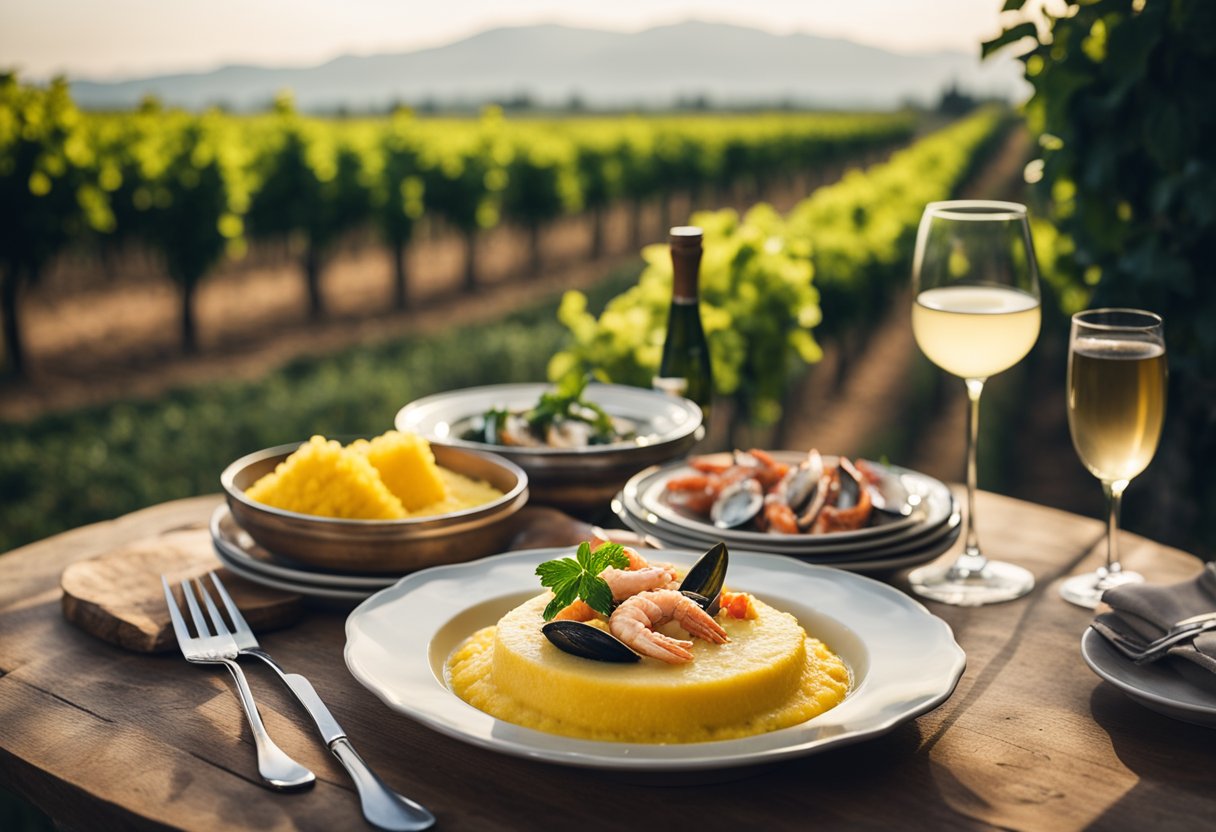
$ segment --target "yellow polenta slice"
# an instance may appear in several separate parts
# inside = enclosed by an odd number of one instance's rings
[[[398,498],[392,494],[382,481],[379,473],[366,456],[346,449],[337,440],[327,440],[321,436],[314,436],[277,465],[274,471],[262,477],[245,491],[249,498],[273,507],[304,514],[351,519],[399,519],[406,517],[406,512]]]
[[[413,512],[448,499],[448,490],[441,475],[428,442],[415,434],[389,431],[369,441],[357,440],[350,445],[350,449],[364,455],[378,471],[389,491],[397,497],[408,512]]]
[[[721,740],[758,734],[800,723],[838,704],[849,690],[849,668],[820,642],[808,638],[795,618],[756,600],[757,618],[743,621],[720,614],[717,619],[731,640],[721,646],[694,639],[694,661],[674,666],[650,659],[626,665],[596,662],[565,654],[548,642],[541,631],[543,610],[551,596],[545,593],[512,610],[493,627],[479,631],[458,648],[449,661],[449,682],[460,697],[496,718],[555,734],[611,741],[670,743]],[[670,634],[687,637],[675,624],[661,628]]]

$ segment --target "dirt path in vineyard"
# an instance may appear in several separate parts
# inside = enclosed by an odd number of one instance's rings
[[[21,309],[30,372],[28,381],[0,380],[0,420],[29,420],[45,413],[128,398],[153,397],[169,389],[221,380],[255,379],[298,356],[321,355],[352,345],[493,320],[567,289],[588,287],[613,270],[640,264],[636,247],[630,244],[628,210],[622,205],[607,214],[603,258],[588,261],[592,223],[585,217],[565,218],[544,231],[542,241],[547,263],[539,275],[526,274],[526,236],[516,228],[500,228],[482,236],[477,253],[481,287],[474,297],[458,292],[464,253],[458,238],[423,233],[407,253],[412,307],[407,311],[393,311],[389,253],[372,238],[354,239],[330,260],[322,277],[328,312],[325,321],[307,323],[305,287],[297,263],[284,252],[260,250],[239,266],[223,265],[199,287],[196,310],[200,349],[196,355],[184,356],[178,346],[178,294],[175,286],[159,275],[156,266],[137,256],[123,258],[116,279],[99,288],[77,289],[96,285],[96,262],[67,262],[26,297]],[[847,168],[872,164],[886,152],[807,176],[791,178],[762,196],[783,212],[817,186],[837,179]],[[660,211],[651,203],[643,211],[644,240],[662,240]],[[686,218],[692,207],[688,199],[675,198],[670,216]],[[757,200],[739,194],[733,207],[742,208]]]

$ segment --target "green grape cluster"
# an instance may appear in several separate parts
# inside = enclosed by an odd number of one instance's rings
[[[820,358],[820,349],[809,331],[820,321],[818,294],[811,282],[811,266],[805,244],[788,236],[784,221],[769,205],[754,206],[741,218],[732,210],[694,214],[690,222],[703,228],[705,244],[700,273],[701,317],[711,353],[716,393],[737,396],[757,421],[772,422],[780,415],[779,402],[788,375],[798,362],[812,363]],[[580,292],[566,292],[557,317],[572,333],[573,345],[554,356],[549,365],[549,376],[556,380],[570,373],[592,372],[614,382],[648,387],[659,363],[672,291],[672,266],[666,245],[653,245],[642,251],[647,264],[637,284],[609,302],[598,320],[588,312],[586,299]]]
[[[690,222],[705,229],[700,281],[702,322],[710,345],[716,394],[734,397],[746,419],[765,426],[779,420],[785,392],[797,369],[820,360],[821,350],[811,329],[836,334],[873,314],[898,283],[906,281],[912,238],[925,203],[949,197],[1008,116],[999,110],[985,110],[926,138],[867,171],[848,173],[840,182],[817,190],[783,218],[770,205],[756,205],[741,218],[732,211],[695,214]],[[672,270],[667,247],[659,245],[642,251],[647,265],[637,284],[609,302],[598,318],[589,312],[585,296],[573,291],[565,294],[557,316],[570,333],[570,344],[549,361],[548,376],[556,381],[571,373],[593,373],[607,381],[648,387],[660,361],[672,288]]]

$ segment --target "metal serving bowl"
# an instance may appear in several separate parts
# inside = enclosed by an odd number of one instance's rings
[[[513,462],[493,454],[462,448],[434,446],[433,450],[438,465],[471,478],[484,480],[504,493],[502,497],[484,505],[442,515],[394,520],[357,520],[322,517],[281,510],[247,498],[244,491],[298,448],[299,443],[264,449],[236,460],[224,470],[220,478],[233,516],[255,541],[277,556],[308,566],[345,572],[399,574],[434,565],[467,561],[503,550],[514,529],[508,519],[529,501],[528,475]]]
[[[594,383],[587,386],[583,398],[600,406],[611,416],[624,418],[638,424],[638,439],[575,449],[510,447],[463,439],[462,435],[472,421],[494,407],[523,410],[535,406],[542,393],[551,390],[553,386],[542,383],[490,385],[441,393],[413,401],[399,411],[394,422],[398,430],[415,432],[427,438],[433,445],[487,451],[509,458],[527,472],[532,503],[553,506],[581,513],[606,510],[611,499],[637,471],[684,456],[703,435],[701,410],[694,402],[638,387]]]

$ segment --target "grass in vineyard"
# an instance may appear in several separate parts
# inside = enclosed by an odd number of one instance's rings
[[[0,553],[69,528],[113,517],[166,500],[218,491],[218,474],[234,458],[260,448],[304,439],[314,433],[342,435],[379,433],[391,427],[396,410],[412,399],[438,391],[490,383],[543,380],[547,362],[563,343],[565,329],[556,321],[557,297],[489,325],[457,328],[429,337],[408,337],[367,347],[349,349],[322,359],[300,359],[256,382],[219,384],[172,392],[153,401],[132,401],[44,417],[33,423],[0,423],[0,500],[6,508],[0,519]],[[609,275],[590,294],[596,307],[637,280],[637,269],[631,267]]]

